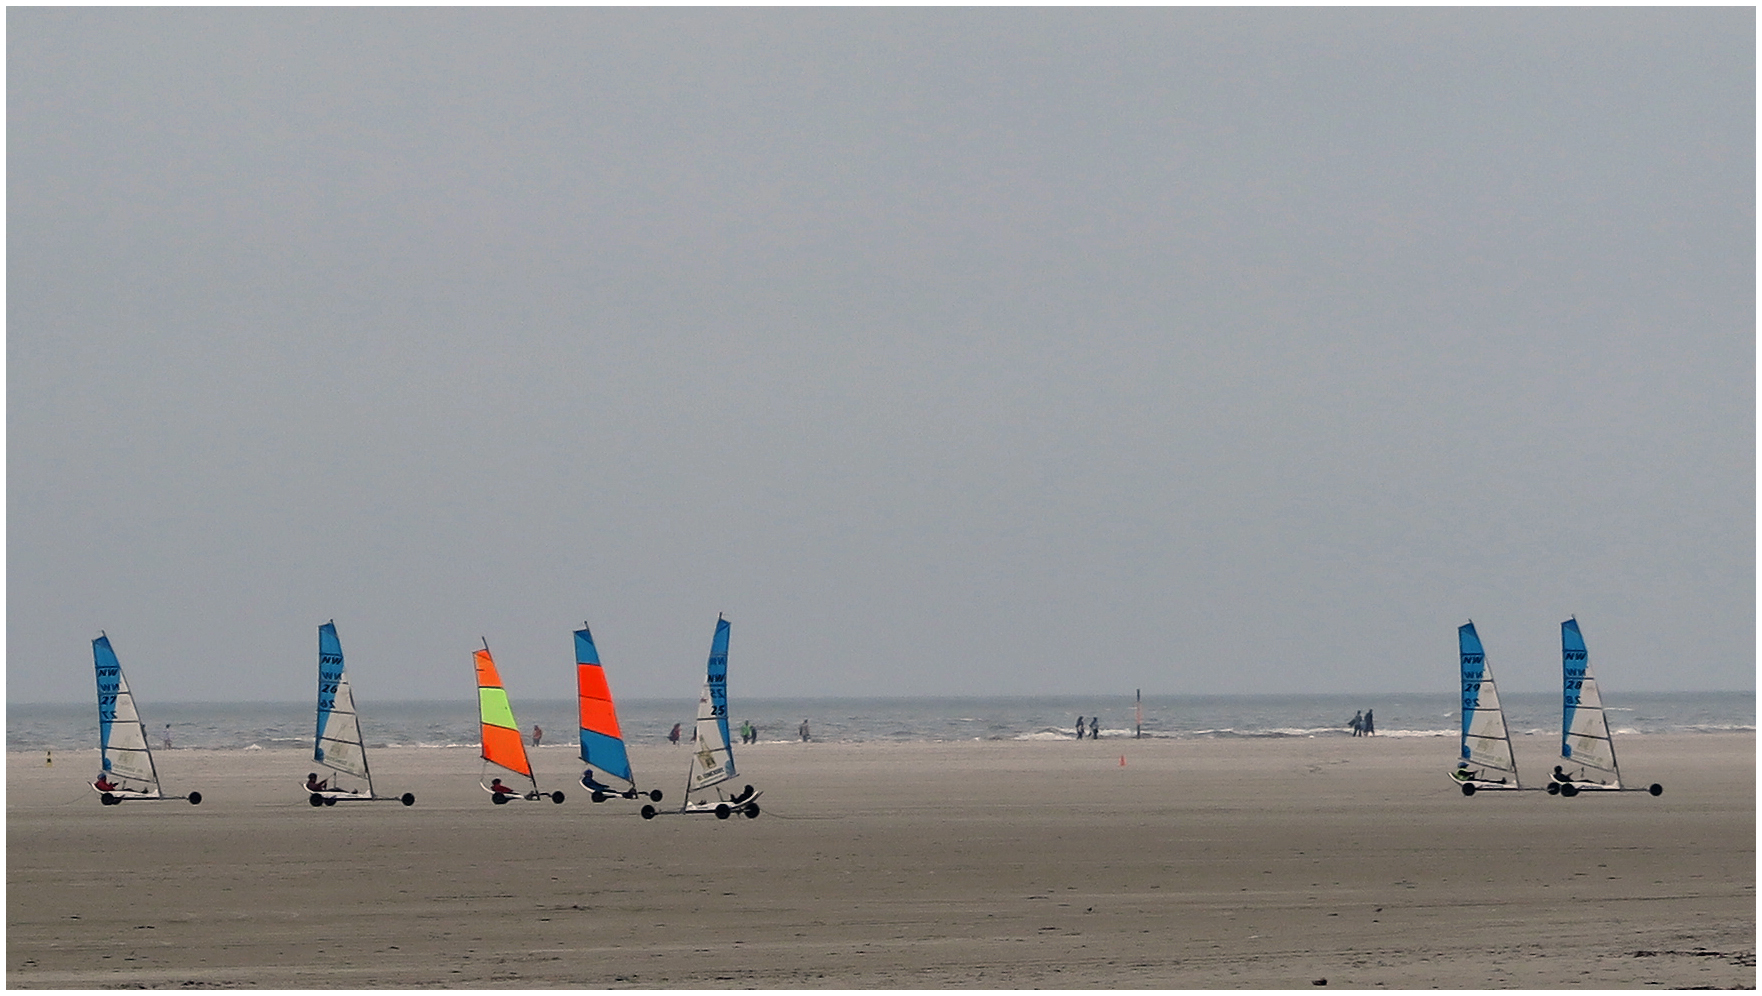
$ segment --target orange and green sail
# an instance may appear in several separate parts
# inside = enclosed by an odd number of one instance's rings
[[[520,730],[486,642],[484,649],[474,652],[478,691],[482,737],[482,758],[529,778],[533,775]]]

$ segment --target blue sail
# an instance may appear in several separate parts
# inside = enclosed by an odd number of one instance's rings
[[[92,641],[95,670],[100,729],[100,769],[107,775],[122,779],[127,789],[141,795],[157,797],[159,793],[158,779],[146,740],[146,734],[118,659],[105,634]]]
[[[1461,755],[1466,761],[1471,755],[1470,735],[1480,700],[1485,658],[1484,650],[1473,623],[1471,622],[1459,627],[1459,642],[1462,696],[1460,712],[1461,716],[1462,738]]]
[[[720,742],[725,745],[730,743],[726,690],[726,680],[730,630],[730,621],[719,617],[707,666],[707,681],[712,709],[720,732]],[[734,773],[730,755],[729,776]]]
[[[1467,788],[1520,788],[1508,727],[1504,718],[1491,668],[1473,621],[1459,627],[1461,710],[1461,737],[1460,754],[1453,777]]]
[[[634,784],[633,774],[609,687],[590,629],[585,625],[574,633],[577,663],[580,754],[582,760],[601,772]]]
[[[1563,723],[1562,756],[1570,759],[1572,755],[1571,731],[1574,727],[1574,719],[1581,703],[1581,691],[1587,668],[1588,651],[1575,618],[1562,622],[1561,629],[1563,660]]]
[[[1575,767],[1565,772],[1574,782],[1587,783],[1613,788],[1620,788],[1620,776],[1609,728],[1597,684],[1591,672],[1586,645],[1575,617],[1561,623],[1563,674],[1563,724],[1561,758]]]
[[[372,796],[372,786],[358,714],[355,707],[335,623],[331,621],[319,627],[318,668],[318,688],[314,750],[314,761],[331,768],[367,780],[367,795]]]
[[[344,658],[333,620],[319,627],[318,688],[317,713],[315,744],[315,760],[322,761],[326,758],[323,745],[326,729],[336,708],[336,693],[344,675]]]
[[[688,792],[710,787],[735,777],[736,773],[729,737],[726,680],[730,625],[727,620],[719,617],[706,670],[706,679],[699,701],[696,722],[696,742],[688,775],[687,787]]]
[[[120,664],[106,635],[92,641],[96,674],[100,724],[100,743],[101,757],[105,758],[102,766],[107,771],[109,767],[108,754],[112,728],[116,720],[115,706],[120,680]]]

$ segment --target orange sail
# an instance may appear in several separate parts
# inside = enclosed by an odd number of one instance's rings
[[[484,649],[474,652],[479,698],[483,759],[532,779],[532,771],[520,731],[487,644]]]

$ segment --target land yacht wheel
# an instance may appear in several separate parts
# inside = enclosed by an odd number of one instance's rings
[[[725,803],[719,803],[715,810],[715,815],[718,820],[727,820],[730,816],[732,812],[731,808]]]
[[[662,791],[658,789],[654,789],[647,794],[652,802],[660,802],[663,797]]]
[[[1568,783],[1561,785],[1560,790],[1561,795],[1568,798],[1573,797],[1579,794],[1579,789],[1573,784]]]
[[[191,792],[188,796],[188,800],[191,805],[199,805],[202,800],[202,796],[200,792]]]
[[[655,807],[651,805],[644,805],[640,812],[643,819],[648,820],[652,820],[657,814]]]
[[[760,808],[756,802],[752,802],[747,804],[744,810],[744,815],[749,819],[756,819],[760,814]]]
[[[550,795],[551,801],[555,804],[562,804],[565,800],[565,794],[561,791],[555,791]]]
[[[120,801],[117,797],[110,793],[102,793],[100,797],[101,804],[105,806],[117,805]]]
[[[1653,783],[1648,790],[1653,797],[1661,796],[1663,791],[1663,786],[1658,783]]]
[[[309,796],[309,804],[315,808],[322,806],[324,802],[324,797],[317,793],[311,793]]]
[[[405,807],[413,806],[415,799],[414,794],[407,792],[400,797],[401,802]]]
[[[505,796],[499,793],[491,795],[492,802],[496,805],[507,805],[507,800]]]
[[[1560,787],[1558,783],[1551,782],[1546,786],[1546,790],[1549,795],[1558,795],[1560,791]]]
[[[591,801],[595,803],[601,803],[606,801],[606,796],[603,792],[595,790],[591,796]]]
[[[1476,786],[1471,783],[1464,783],[1460,786],[1462,794],[1466,797],[1472,797],[1476,791]]]

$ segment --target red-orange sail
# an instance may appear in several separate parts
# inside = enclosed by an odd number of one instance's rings
[[[479,698],[483,759],[532,779],[532,771],[522,737],[492,657],[486,645],[484,649],[474,652]]]

